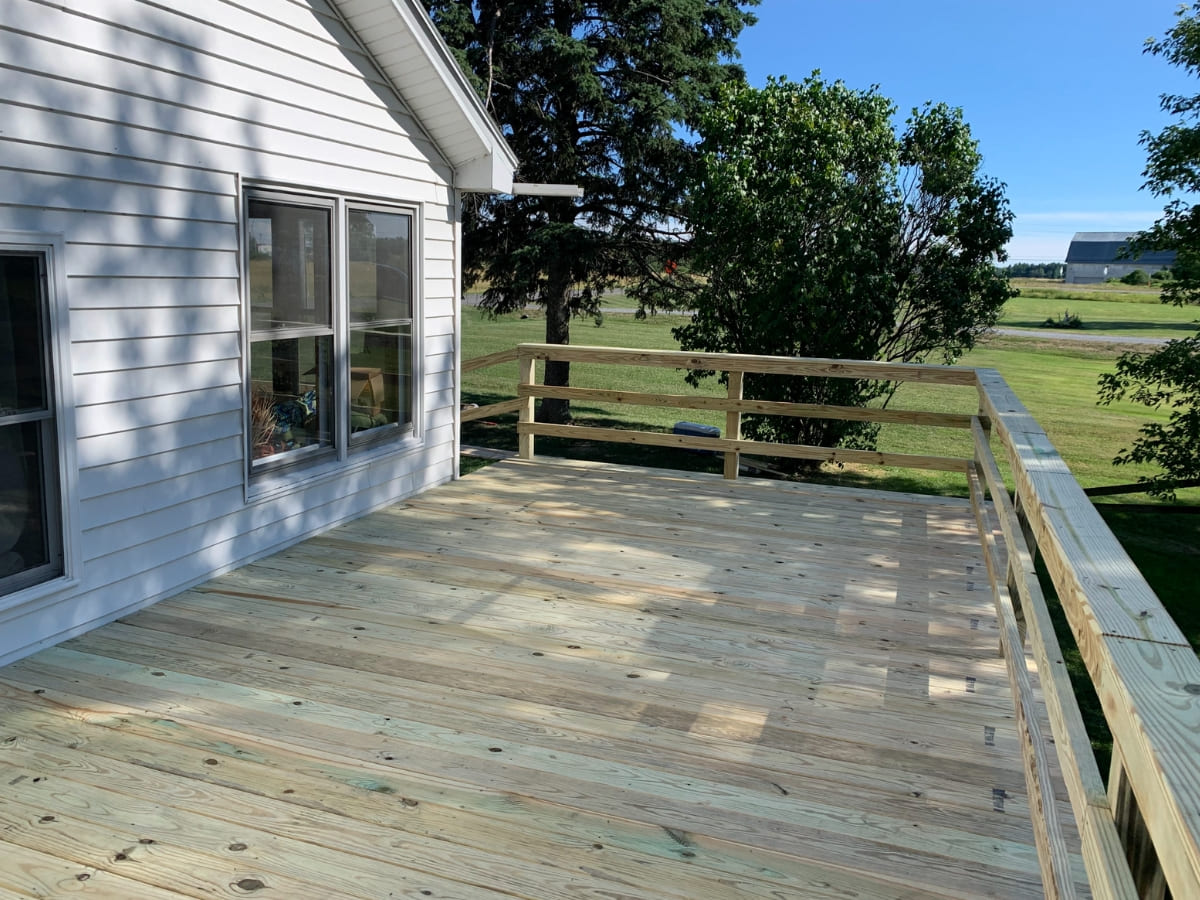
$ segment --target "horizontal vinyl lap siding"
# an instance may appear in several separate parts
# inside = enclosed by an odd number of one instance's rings
[[[216,434],[209,440],[191,444],[185,447],[92,467],[91,477],[81,487],[79,502],[85,505],[89,500],[100,499],[100,507],[111,506],[116,496],[129,492],[162,490],[165,495],[173,496],[177,488],[174,481],[189,475],[219,469],[233,460],[241,470],[241,428],[236,433],[224,436]],[[87,521],[87,527],[95,527],[103,521],[98,513]]]
[[[308,121],[324,126],[333,120],[349,131],[335,132],[347,145],[361,140],[366,148],[382,141],[414,147],[403,156],[422,161],[434,155],[431,147],[365,55],[358,51],[334,16],[314,16],[306,3],[289,4],[282,0],[261,4],[261,14],[218,0],[208,0],[201,8],[179,3],[177,10],[126,0],[91,0],[77,10],[41,9],[32,1],[6,18],[5,27],[41,37],[23,56],[4,60],[15,67],[41,51],[55,55],[55,80],[73,79],[84,85],[94,83],[97,69],[120,73],[120,78],[108,78],[105,86],[117,89],[115,97],[142,98],[176,107],[175,115],[184,116],[187,110],[214,110],[234,121],[261,122],[283,128]],[[265,14],[286,9],[289,5],[304,12],[294,28],[281,25]],[[35,64],[24,67],[35,72],[46,71]]]
[[[76,410],[79,518],[84,566],[76,592],[27,608],[0,609],[0,662],[188,586],[214,574],[453,475],[455,255],[450,169],[337,17],[322,1],[266,0],[252,6],[210,0],[201,7],[121,0],[91,0],[74,8],[28,0],[15,0],[0,21],[0,119],[0,229],[64,234]],[[293,491],[247,502],[244,492],[239,179],[340,195],[422,204],[424,323],[423,443],[414,449],[351,461],[341,476],[305,480]]]

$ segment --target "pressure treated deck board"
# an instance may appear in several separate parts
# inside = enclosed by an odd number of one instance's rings
[[[378,588],[384,597],[442,598],[464,590],[474,590],[495,598],[498,577],[507,575],[503,594],[516,600],[553,598],[557,603],[580,599],[589,604],[639,604],[666,613],[680,600],[689,600],[689,621],[747,623],[752,627],[788,630],[821,628],[828,619],[845,624],[855,616],[871,618],[877,614],[889,620],[890,626],[906,626],[915,615],[919,628],[966,628],[972,631],[995,627],[995,613],[982,613],[976,598],[963,605],[935,584],[908,586],[901,596],[895,584],[887,581],[847,580],[845,576],[813,576],[787,595],[788,603],[780,603],[780,593],[755,589],[742,580],[733,589],[679,590],[669,585],[659,586],[648,603],[647,593],[628,582],[609,577],[586,577],[557,568],[514,564],[510,561],[479,565],[476,560],[439,553],[419,554],[420,578],[409,577],[407,568],[398,570],[394,560],[414,557],[381,550],[372,553],[313,544],[301,557],[293,552],[261,562],[252,574],[237,572],[238,582],[223,581],[225,593],[235,594],[249,590],[278,600],[293,595],[333,609],[338,606],[308,596],[322,581],[352,579],[353,591],[368,597]],[[942,615],[933,624],[920,608],[933,598]],[[963,581],[968,593],[982,591],[986,583],[967,578]],[[429,579],[437,569],[437,581]]]
[[[838,602],[864,600],[875,608],[894,604],[902,605],[929,599],[931,585],[926,581],[901,581],[876,574],[874,569],[861,569],[859,574],[848,574],[844,566],[815,576],[778,574],[768,579],[761,568],[778,564],[772,555],[742,556],[740,560],[757,559],[758,564],[745,563],[746,578],[737,579],[723,571],[704,573],[704,587],[698,590],[687,583],[696,574],[665,568],[657,572],[652,566],[639,566],[634,570],[619,570],[620,562],[604,566],[572,562],[573,556],[563,556],[553,561],[517,559],[511,552],[495,556],[472,553],[455,553],[450,563],[446,548],[410,549],[376,544],[369,556],[403,567],[418,567],[430,571],[441,569],[475,569],[496,581],[520,584],[532,579],[561,584],[568,588],[581,586],[599,588],[658,606],[668,601],[686,601],[720,609],[740,598],[767,601],[783,596],[795,598],[797,604],[807,601]],[[337,568],[352,570],[365,556],[363,542],[330,537],[321,546],[339,549]],[[954,576],[953,585],[966,593],[977,591],[986,595],[986,573],[975,576]],[[982,608],[971,598],[964,598],[977,615]],[[958,592],[939,589],[942,598]],[[460,576],[452,573],[443,576],[452,581]]]
[[[871,584],[884,588],[915,587],[933,577],[966,576],[966,558],[956,559],[945,553],[938,554],[937,562],[915,573],[902,557],[867,551],[846,552],[844,536],[831,529],[824,531],[824,541],[808,549],[800,545],[755,548],[775,569],[766,571],[746,564],[744,552],[711,550],[686,543],[682,546],[705,559],[706,577],[713,589],[730,589],[747,586],[776,593],[782,583],[812,591],[817,581],[800,586],[798,579],[819,578],[827,565],[836,562],[865,567],[865,575],[860,575],[848,583]],[[466,558],[503,559],[519,552],[525,564],[559,567],[568,562],[576,573],[632,579],[649,570],[655,579],[684,577],[687,573],[677,553],[664,560],[658,545],[642,538],[640,547],[623,549],[617,540],[580,539],[555,545],[554,551],[537,549],[554,537],[554,529],[526,529],[526,533],[506,541],[475,528],[461,529],[457,539],[470,542]],[[445,552],[445,545],[456,537],[452,531],[439,535],[424,534],[405,548],[391,548],[388,531],[373,533],[347,532],[341,537],[327,539],[330,551],[377,553],[381,550]],[[613,554],[613,559],[598,559],[594,564],[579,564],[581,554],[599,554],[607,550]],[[900,555],[924,552],[919,541],[897,548]],[[831,545],[828,554],[822,552],[825,544]],[[899,542],[884,538],[889,545]],[[825,584],[842,584],[839,579]]]
[[[100,897],[278,896],[613,898],[1030,897],[1041,892],[1011,701],[970,508],[961,501],[816,486],[768,484],[582,463],[513,460],[352,523],[0,671],[0,892],[34,896],[71,892]]]
[[[422,686],[377,673],[369,693],[344,686],[337,667],[289,657],[240,661],[239,671],[229,675],[218,650],[205,648],[201,641],[186,641],[177,645],[192,664],[189,672],[283,689],[289,674],[303,679],[312,698],[339,698],[344,704],[365,705],[385,697],[389,708],[416,727],[450,729],[461,735],[485,726],[486,735],[514,743],[535,740],[557,750],[636,762],[653,767],[658,765],[702,779],[719,769],[727,780],[753,791],[765,790],[773,796],[781,783],[821,780],[824,792],[853,794],[867,780],[879,794],[879,803],[900,812],[909,801],[910,791],[900,786],[892,773],[883,779],[871,766],[833,765],[828,759],[759,747],[748,761],[738,740],[718,739],[682,741],[666,727],[636,734],[615,729],[613,719],[580,710],[565,712],[549,705],[494,698],[481,692],[443,691],[436,706],[429,704]],[[134,633],[144,629],[127,629],[121,640],[101,642],[99,637],[89,643],[96,650],[122,659],[137,653],[153,664],[160,664],[169,652]],[[971,806],[972,784],[953,780],[944,770],[937,781],[925,781],[922,793],[934,803]],[[1013,825],[1010,820],[997,820],[997,836]],[[276,660],[288,663],[288,673],[279,672]]]
[[[861,637],[824,621],[814,629],[757,623],[751,627],[727,621],[699,621],[694,610],[682,608],[655,613],[644,607],[622,624],[577,603],[543,602],[536,623],[520,617],[529,600],[508,606],[494,595],[462,591],[455,595],[470,612],[462,615],[449,608],[398,596],[388,599],[350,592],[334,607],[302,606],[306,614],[299,617],[286,599],[248,610],[244,592],[223,593],[206,588],[202,608],[188,603],[186,597],[162,603],[145,617],[197,618],[205,624],[224,622],[245,627],[257,620],[276,628],[306,628],[316,615],[327,622],[345,648],[355,648],[366,639],[411,644],[414,651],[456,652],[481,631],[508,635],[508,645],[497,652],[521,655],[522,648],[547,655],[547,665],[562,656],[575,660],[597,658],[622,666],[652,666],[664,656],[674,669],[694,667],[700,677],[725,668],[721,682],[759,687],[762,683],[755,671],[767,671],[777,679],[795,678],[806,685],[813,683],[814,665],[831,665],[852,682],[855,674],[873,683],[885,668],[872,658],[853,655],[862,648]],[[964,625],[953,634],[930,628],[923,649],[916,630],[895,629],[887,644],[893,677],[912,686],[915,699],[929,700],[938,693],[963,694],[966,653],[953,660],[928,657],[929,645],[961,646],[969,640],[981,642],[969,660],[969,675],[977,669],[1003,671],[1003,663],[995,658],[994,639]],[[843,647],[843,656],[830,659],[829,647]],[[860,618],[854,628],[864,631],[869,625]],[[697,661],[696,650],[706,651],[707,659]],[[661,619],[668,618],[673,627],[664,630]],[[983,698],[982,684],[971,699]]]
[[[269,573],[270,560],[257,565],[257,575],[239,571],[223,579],[224,589],[205,587],[205,592],[222,594],[237,603],[246,598],[310,603],[335,615],[381,622],[389,616],[408,616],[419,624],[455,622],[455,614],[443,614],[447,602],[486,604],[486,609],[471,612],[472,623],[486,619],[489,627],[567,636],[593,627],[641,640],[651,636],[688,645],[685,635],[704,628],[734,628],[745,632],[748,640],[780,646],[803,642],[812,631],[826,639],[831,633],[851,638],[862,629],[886,627],[899,634],[912,634],[926,655],[930,637],[945,637],[959,648],[990,630],[995,633],[994,617],[983,619],[969,607],[934,622],[912,600],[903,608],[877,613],[878,602],[809,602],[800,607],[800,599],[774,614],[762,604],[744,612],[739,609],[736,598],[724,597],[721,606],[691,607],[687,617],[679,616],[671,635],[654,635],[653,626],[639,620],[617,621],[596,606],[597,600],[620,601],[609,592],[593,591],[590,598],[555,590],[553,606],[543,606],[537,622],[529,622],[528,603],[544,600],[545,592],[532,590],[528,584],[506,586],[504,593],[496,593],[494,578],[465,579],[445,573],[438,584],[397,574],[394,568],[370,563],[357,567],[352,578],[353,602],[321,603],[320,592],[345,588],[347,578],[326,564],[280,557]],[[303,584],[290,578],[302,570]],[[948,614],[951,603],[938,604]]]
[[[401,795],[402,823],[403,833],[431,836],[444,843],[455,835],[469,834],[474,845],[485,843],[508,855],[527,855],[530,844],[554,844],[555,858],[562,866],[595,864],[598,851],[620,848],[629,854],[605,854],[605,869],[617,878],[634,880],[646,877],[646,856],[653,857],[653,870],[664,892],[676,885],[682,897],[709,897],[718,884],[727,886],[735,896],[777,898],[781,895],[842,898],[850,890],[862,898],[896,897],[895,889],[867,874],[841,873],[836,886],[821,881],[823,870],[788,857],[786,867],[773,866],[770,852],[722,843],[700,835],[669,834],[658,826],[590,816],[580,811],[432,779],[423,780],[406,772],[401,780],[393,773],[331,755],[319,760],[274,749],[266,755],[251,743],[231,744],[168,720],[126,717],[117,720],[105,713],[84,714],[87,720],[27,708],[21,709],[21,723],[61,744],[85,742],[97,728],[107,728],[103,739],[91,740],[92,752],[111,758],[144,758],[143,765],[201,782],[235,786],[252,797],[284,795],[302,823],[308,809],[333,811],[363,823],[385,816]],[[520,833],[504,828],[506,818],[519,811],[523,817]],[[9,692],[6,699],[18,706],[26,699]],[[551,897],[551,887],[538,894]],[[693,852],[698,845],[710,852]],[[930,896],[953,896],[938,891]]]
[[[514,655],[540,654],[545,676],[577,670],[584,662],[594,661],[597,681],[607,676],[625,679],[631,670],[669,670],[680,675],[691,674],[698,684],[715,676],[706,692],[715,697],[720,690],[732,687],[737,699],[745,699],[758,689],[764,676],[770,677],[779,697],[786,699],[798,693],[859,692],[859,697],[844,696],[840,702],[876,706],[883,702],[885,681],[887,700],[923,709],[955,705],[959,715],[969,715],[972,709],[1003,715],[1009,700],[986,676],[996,674],[994,660],[918,661],[915,651],[905,649],[906,665],[893,646],[889,665],[850,656],[833,661],[819,655],[816,635],[800,641],[754,636],[704,640],[698,637],[691,646],[661,639],[655,631],[648,629],[642,647],[635,643],[637,631],[625,632],[606,645],[599,630],[556,625],[554,635],[514,628],[509,621],[486,616],[471,624],[415,622],[400,638],[374,637],[398,624],[392,616],[326,617],[330,624],[345,630],[333,643],[339,653],[354,653],[377,641],[406,645],[410,648],[377,645],[386,657],[401,651],[411,660],[423,656],[444,664],[460,654],[462,665],[471,666],[473,660],[466,655],[481,626],[521,646]],[[202,623],[192,624],[179,608],[157,610],[143,621],[175,634],[204,636],[203,631],[219,623],[235,629],[260,625],[280,634],[288,625],[270,617],[238,617],[214,606]],[[707,667],[694,656],[696,647],[714,647],[722,656]],[[501,660],[495,673],[500,678],[507,672]],[[849,645],[846,639],[831,644]]]
[[[640,653],[608,652],[602,656],[583,647],[531,638],[497,647],[479,646],[479,636],[468,633],[458,637],[432,632],[423,638],[405,633],[396,641],[374,637],[368,628],[351,635],[349,626],[332,630],[327,639],[335,653],[375,652],[386,660],[401,656],[410,662],[476,669],[499,685],[516,667],[535,662],[539,678],[557,684],[578,678],[613,695],[631,697],[637,704],[651,698],[666,703],[682,696],[711,710],[718,704],[733,711],[780,709],[775,719],[783,724],[794,718],[810,731],[823,722],[830,734],[857,717],[875,722],[875,733],[901,744],[915,726],[941,725],[938,745],[951,755],[974,750],[982,726],[1004,722],[1011,713],[1001,704],[990,702],[999,692],[988,685],[995,668],[964,661],[961,669],[972,681],[959,674],[956,697],[914,700],[893,689],[891,669],[878,667],[874,691],[849,689],[838,683],[837,671],[851,667],[849,663],[819,660],[810,654],[809,677],[795,684],[800,672],[781,669],[782,676],[774,676],[763,666],[756,677],[732,666],[706,672],[694,663],[665,660]],[[215,609],[195,622],[157,611],[143,619],[162,629],[202,637],[218,625],[227,627],[220,640],[237,641],[236,633],[268,630],[286,641],[304,641],[304,632],[270,617],[232,617]],[[895,729],[878,723],[876,709],[885,704],[905,724]],[[687,681],[663,687],[662,682],[667,673]],[[997,726],[997,742],[1008,740],[1007,730]],[[790,665],[796,665],[795,654],[787,654]],[[640,681],[629,686],[630,676]]]
[[[370,692],[346,688],[340,667],[292,656],[240,658],[233,676],[223,674],[233,669],[225,645],[175,637],[165,641],[150,630],[114,625],[103,638],[96,636],[89,640],[89,648],[120,658],[138,657],[156,666],[173,654],[177,666],[185,653],[191,673],[234,678],[280,689],[289,678],[303,678],[311,693],[336,690],[344,701],[370,702],[385,698],[390,708],[417,722],[434,722],[464,731],[486,722],[490,734],[505,734],[525,741],[533,729],[540,737],[597,755],[615,754],[620,758],[668,765],[674,772],[698,766],[706,774],[716,768],[733,777],[752,781],[756,790],[768,783],[767,773],[786,778],[821,779],[825,784],[857,787],[864,781],[885,795],[894,795],[907,803],[910,795],[891,772],[882,777],[874,767],[849,764],[834,765],[831,759],[759,746],[748,760],[742,742],[693,733],[686,743],[667,726],[636,733],[615,729],[613,718],[584,710],[566,711],[548,704],[495,697],[485,692],[443,688],[436,706],[428,703],[426,686],[382,673],[374,673]],[[954,781],[943,771],[936,780],[926,780],[922,793],[930,802],[971,805],[974,792],[970,781]]]

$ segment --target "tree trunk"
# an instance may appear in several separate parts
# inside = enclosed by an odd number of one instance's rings
[[[546,344],[569,344],[570,306],[570,296],[571,286],[569,278],[555,278],[549,289],[545,307],[546,325]],[[543,398],[540,403],[536,421],[552,424],[568,424],[571,418],[569,400]],[[554,386],[569,386],[570,363],[565,361],[546,361],[545,366],[544,384]]]

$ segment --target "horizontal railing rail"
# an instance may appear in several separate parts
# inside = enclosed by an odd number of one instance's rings
[[[522,405],[522,399],[515,399],[462,410],[460,414],[460,421],[464,423],[518,412]]]
[[[969,429],[974,417],[970,415],[922,411],[838,406],[688,395],[667,395],[613,390],[534,385],[518,387],[519,396],[569,400],[697,410],[830,419]]]
[[[473,371],[516,360],[518,356],[518,349],[514,347],[462,362],[461,370],[464,374]]]
[[[998,619],[1001,645],[1014,703],[1018,733],[1024,763],[1026,786],[1045,893],[1049,898],[1072,898],[1076,895],[1068,850],[1058,811],[1049,768],[1049,742],[1044,734],[1024,649],[1024,642],[1010,581],[1006,576],[1014,559],[1011,545],[1000,547],[991,509],[986,503],[979,470],[984,469],[986,478],[995,467],[981,429],[975,430],[978,466],[968,473],[970,497],[978,528]],[[1043,688],[1045,693],[1057,691],[1062,686],[1052,681]],[[1055,702],[1062,703],[1065,696],[1056,695]],[[987,477],[987,486],[993,485],[992,479]],[[1071,696],[1068,682],[1066,696]]]
[[[735,371],[771,374],[931,383],[975,387],[974,369],[970,367],[813,358],[782,357],[742,354],[698,353],[683,351],[646,350],[569,345],[526,343],[517,347],[519,358],[697,370]]]
[[[460,423],[486,419],[516,412],[521,408],[522,402],[519,398],[486,405],[460,410]],[[518,349],[514,347],[462,362],[461,369],[463,374],[514,361],[518,358]]]
[[[741,454],[840,463],[856,463],[965,473],[971,461],[966,458],[858,450],[744,440],[741,436],[741,415],[763,414],[969,429],[971,416],[933,412],[801,404],[743,398],[744,374],[767,374],[909,382],[974,387],[973,369],[958,367],[809,358],[800,359],[738,354],[712,354],[544,344],[522,344],[517,348],[519,368],[518,397],[524,401],[518,425],[520,456],[532,458],[536,436],[560,437],[708,451],[724,454],[724,471],[727,478],[737,478]],[[605,365],[659,367],[728,373],[726,398],[538,385],[532,377],[536,360],[554,360]],[[545,424],[534,421],[534,399],[547,398],[726,412],[726,437],[719,438],[624,429]]]
[[[1042,429],[994,370],[961,367],[537,344],[526,344],[463,364],[464,373],[515,359],[518,364],[517,398],[470,411],[470,419],[518,411],[519,456],[532,459],[537,436],[555,436],[723,452],[725,477],[737,478],[741,453],[963,472],[976,517],[996,607],[1021,738],[1036,839],[1047,896],[1074,897],[1073,875],[1050,780],[1050,751],[1056,754],[1079,832],[1090,891],[1098,898],[1200,898],[1200,660],[1075,480]],[[965,458],[767,443],[741,439],[742,414],[786,415],[970,430],[975,452]],[[975,415],[782,403],[743,397],[744,376],[748,373],[912,382],[973,388],[979,409]],[[726,398],[539,385],[534,378],[536,360],[725,372],[728,383]],[[724,438],[535,422],[535,400],[545,398],[725,412]],[[1034,561],[1039,553],[1100,699],[1114,740],[1113,765],[1105,787],[1077,704]],[[1034,659],[1050,735],[1045,734],[1032,674],[1026,665],[1026,643]],[[1006,486],[991,446],[998,444],[1010,470],[1012,487]]]

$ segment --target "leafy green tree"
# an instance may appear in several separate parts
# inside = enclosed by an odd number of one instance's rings
[[[695,311],[692,320],[674,331],[685,350],[906,361],[953,360],[991,326],[1013,291],[995,267],[1011,234],[1011,218],[1001,185],[979,174],[981,156],[960,111],[938,104],[915,110],[899,136],[893,126],[894,105],[875,90],[858,91],[815,74],[801,83],[773,79],[762,89],[731,85],[700,121],[701,157],[685,216],[693,234],[691,264],[698,278],[675,278],[676,291]],[[746,376],[746,393],[755,398],[834,405],[859,405],[890,396],[894,385],[836,379]],[[816,418],[746,417],[746,432],[753,438],[829,446],[873,446],[876,430],[868,425]]]
[[[1115,372],[1100,376],[1099,393],[1102,404],[1126,397],[1145,406],[1170,410],[1167,422],[1145,423],[1135,441],[1116,456],[1113,464],[1148,463],[1160,466],[1161,472],[1138,480],[1149,485],[1152,495],[1173,499],[1179,482],[1200,478],[1200,334],[1171,342],[1151,353],[1127,353],[1118,358]],[[1129,246],[1133,256],[1149,250],[1175,250],[1177,255],[1171,278],[1162,282],[1162,301],[1176,305],[1200,304],[1200,207],[1175,195],[1195,195],[1200,189],[1200,94],[1185,95],[1163,94],[1159,106],[1177,120],[1155,135],[1144,131],[1141,143],[1148,149],[1144,188],[1167,201],[1162,216],[1152,227],[1136,236]],[[1163,38],[1148,40],[1146,51],[1182,68],[1192,76],[1200,76],[1200,2],[1179,8],[1176,21]]]
[[[569,343],[569,323],[574,316],[599,314],[598,294],[620,280],[631,280],[633,294],[663,276],[664,243],[674,232],[690,147],[680,135],[724,81],[744,78],[734,61],[736,36],[755,19],[747,10],[760,0],[424,0],[436,24],[460,59],[521,161],[520,181],[578,184],[585,191],[582,200],[536,197],[482,198],[465,211],[465,277],[488,282],[482,306],[497,313],[513,311],[533,300],[545,306],[547,343]],[[546,421],[565,421],[570,413],[566,401],[543,400],[539,414]],[[546,366],[545,383],[563,386],[569,382],[568,363],[551,363]]]

